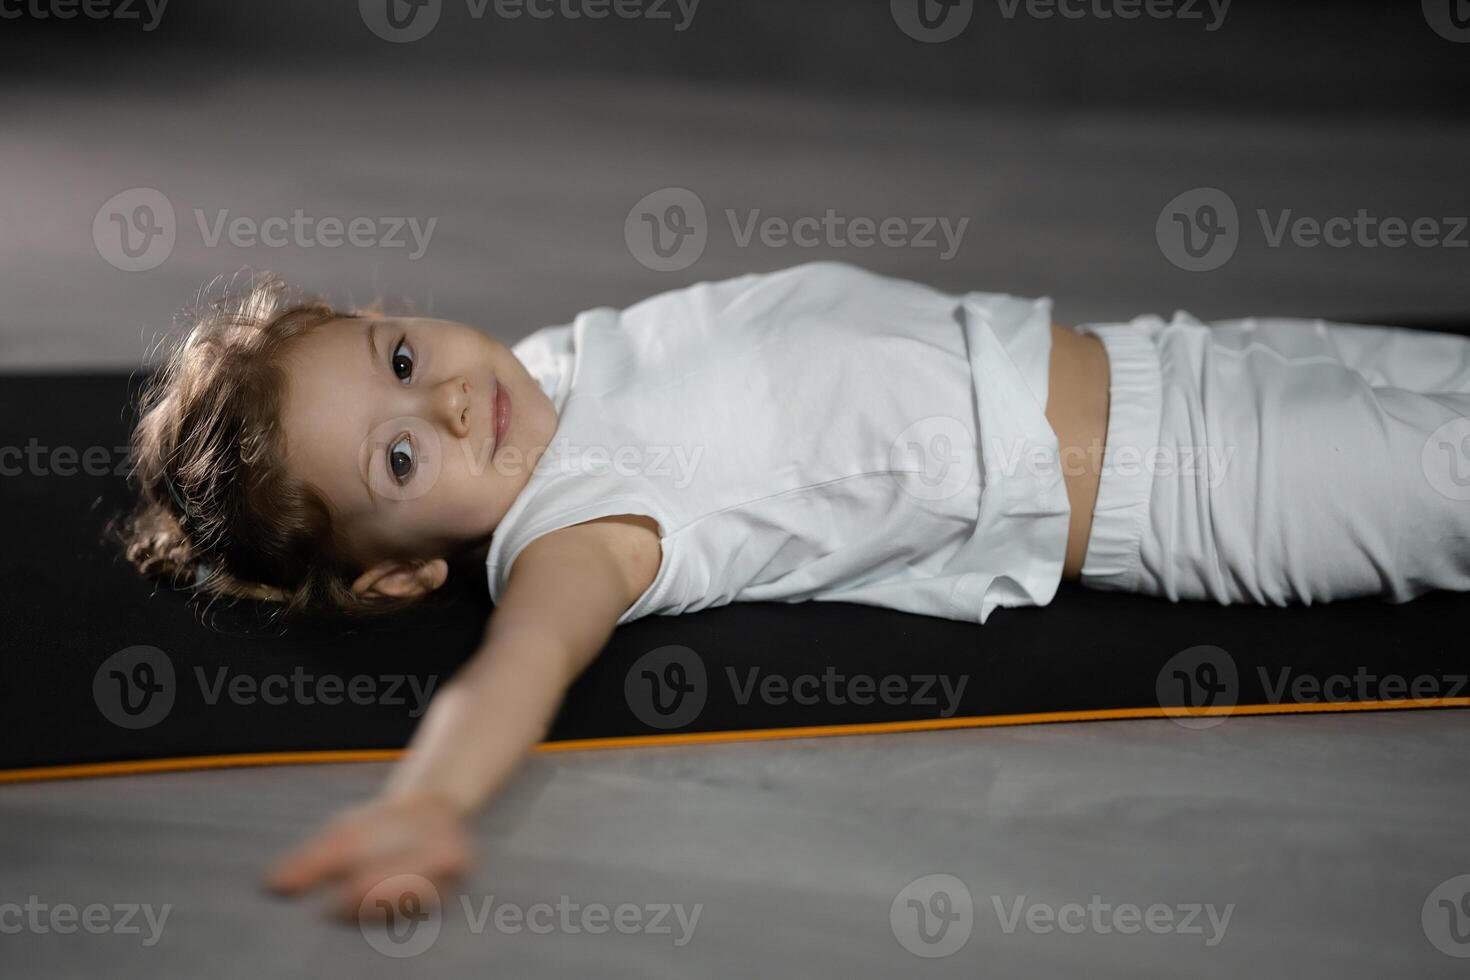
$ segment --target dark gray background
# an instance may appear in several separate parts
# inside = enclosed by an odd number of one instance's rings
[[[126,20],[0,20],[0,174],[0,367],[129,367],[142,361],[202,283],[244,268],[271,270],[347,304],[386,296],[512,339],[596,305],[620,305],[691,282],[831,257],[946,287],[1053,296],[1068,323],[1186,309],[1205,318],[1261,313],[1428,320],[1470,310],[1469,248],[1268,247],[1254,215],[1442,217],[1470,215],[1465,82],[1470,47],[1439,36],[1418,4],[1234,2],[1217,31],[1198,20],[1003,17],[998,0],[976,4],[968,27],[951,42],[922,44],[900,30],[887,3],[704,0],[682,33],[669,20],[473,19],[464,0],[445,0],[438,26],[419,42],[390,45],[368,30],[356,3],[172,1],[153,32]],[[412,262],[404,249],[206,245],[194,216],[290,216],[297,208],[310,216],[435,219],[428,252]],[[945,262],[930,248],[738,245],[723,213],[769,215],[969,219],[959,253]],[[694,190],[710,213],[710,242],[697,263],[676,272],[651,272],[624,246],[623,221],[640,198],[669,185]],[[1227,265],[1189,273],[1166,261],[1153,232],[1161,208],[1179,193],[1204,185],[1227,191],[1242,215],[1242,241]],[[117,192],[157,188],[177,210],[178,241],[166,262],[147,272],[122,272],[101,259],[90,229],[100,207]]]
[[[1066,109],[1170,107],[1205,114],[1304,113],[1418,115],[1466,118],[1464,50],[1429,33],[1420,3],[1356,0],[1232,1],[1218,31],[1190,18],[1033,17],[993,0],[976,1],[970,27],[952,43],[920,44],[897,34],[887,0],[701,0],[685,31],[654,19],[475,18],[464,0],[446,0],[438,26],[423,40],[390,49],[364,29],[357,2],[303,3],[286,0],[170,0],[157,29],[145,34],[124,20],[6,20],[1,75],[23,78],[40,74],[62,84],[83,59],[96,62],[77,82],[90,88],[173,86],[185,72],[195,88],[264,68],[292,75],[320,65],[367,72],[417,72],[448,69],[484,84],[513,84],[529,70],[703,84],[740,83],[791,92],[902,101]],[[1207,0],[1179,0],[1186,6],[1210,19]],[[663,4],[677,18],[676,0]]]

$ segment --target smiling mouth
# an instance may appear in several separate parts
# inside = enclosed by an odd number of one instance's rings
[[[497,381],[492,403],[495,445],[493,451],[498,452],[501,447],[511,419],[511,401],[508,393],[503,386]]]

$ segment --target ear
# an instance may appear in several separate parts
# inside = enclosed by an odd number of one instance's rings
[[[448,563],[443,559],[433,559],[426,561],[385,560],[377,563],[361,574],[351,586],[353,593],[361,597],[374,597],[404,599],[416,599],[436,590],[445,583],[448,573]]]

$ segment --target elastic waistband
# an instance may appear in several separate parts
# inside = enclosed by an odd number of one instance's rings
[[[1081,325],[1079,331],[1099,336],[1105,347],[1110,363],[1110,404],[1102,475],[1081,577],[1083,584],[1095,588],[1132,591],[1141,570],[1140,546],[1151,498],[1153,475],[1148,464],[1158,444],[1162,407],[1161,367],[1154,337],[1163,324],[1157,317],[1143,317],[1129,323]]]

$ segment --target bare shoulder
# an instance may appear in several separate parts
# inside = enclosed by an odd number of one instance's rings
[[[521,557],[534,556],[556,560],[557,556],[578,556],[583,562],[589,554],[610,563],[618,576],[626,585],[629,596],[635,599],[644,593],[657,575],[662,559],[661,534],[657,521],[644,515],[621,514],[602,517],[566,527],[541,536],[525,548]]]

